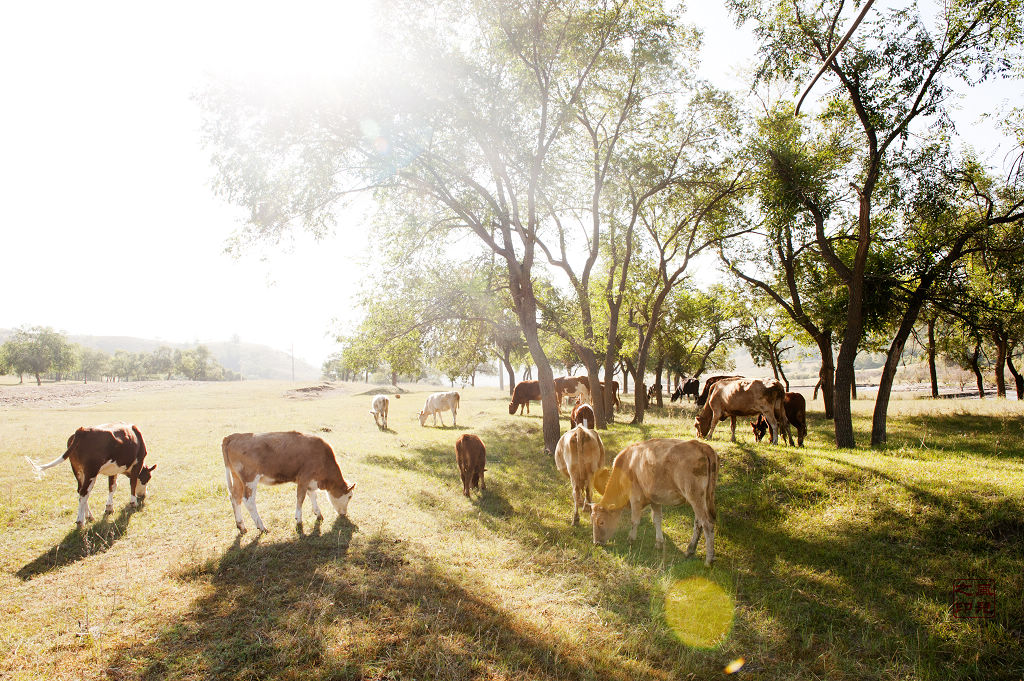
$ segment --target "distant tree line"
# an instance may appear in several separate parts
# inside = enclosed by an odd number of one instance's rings
[[[75,380],[141,380],[184,378],[189,380],[222,381],[240,380],[240,374],[223,367],[212,357],[209,349],[202,345],[185,350],[160,347],[150,353],[117,350],[111,355],[100,350],[85,347],[69,342],[66,336],[48,327],[36,327],[18,328],[0,348],[0,374],[17,375],[22,383],[25,375],[33,377],[39,385],[43,378],[54,381]]]

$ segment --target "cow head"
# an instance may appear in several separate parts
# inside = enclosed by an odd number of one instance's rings
[[[755,439],[758,443],[762,440],[768,430],[768,424],[764,417],[759,415],[756,421],[752,421],[751,424]]]
[[[141,500],[146,496],[146,487],[151,479],[152,473],[155,469],[157,465],[149,466],[150,467],[143,466],[139,474],[136,485],[135,496]]]
[[[699,413],[694,422],[694,425],[697,437],[702,438],[706,437],[709,430],[713,414],[710,409],[705,409]]]
[[[603,494],[601,500],[591,506],[591,518],[593,533],[593,540],[595,544],[604,544],[614,535],[619,525],[623,510],[629,503],[631,484],[628,474],[618,468],[609,469],[603,468],[596,473],[594,479],[594,487]]]
[[[347,514],[347,508],[353,494],[356,485],[354,482],[346,487],[343,482],[342,485],[338,490],[328,490],[328,497],[339,515],[343,516]]]
[[[425,412],[421,411],[419,412],[418,413],[419,419],[421,426],[425,426],[427,415]]]
[[[509,413],[510,415],[514,415],[516,410],[516,403],[512,400],[509,404]]]

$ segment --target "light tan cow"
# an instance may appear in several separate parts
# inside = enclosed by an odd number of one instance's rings
[[[592,502],[593,476],[604,464],[605,452],[602,440],[596,430],[580,425],[564,433],[557,444],[554,456],[556,466],[561,473],[569,478],[571,484],[574,506],[572,524],[576,526],[579,522],[580,509],[588,510]]]
[[[339,515],[345,515],[356,484],[346,484],[331,446],[319,437],[291,431],[262,433],[235,433],[224,438],[222,445],[228,490],[238,528],[243,534],[246,530],[241,511],[243,503],[260,532],[268,531],[257,511],[255,496],[257,484],[278,484],[293,482],[297,483],[296,523],[302,525],[302,504],[309,491],[313,511],[318,520],[323,519],[317,500],[317,490],[324,489]]]
[[[768,423],[771,431],[771,444],[777,444],[779,429],[789,438],[789,431],[783,403],[785,389],[781,383],[774,379],[745,379],[739,378],[723,380],[715,384],[702,410],[694,422],[694,426],[698,436],[710,440],[720,420],[724,417],[732,417],[732,442],[736,441],[735,433],[736,417],[762,415]]]
[[[710,566],[714,557],[714,527],[716,520],[715,493],[718,471],[718,456],[712,447],[697,440],[654,439],[629,445],[616,456],[611,469],[602,469],[595,475],[594,484],[603,497],[592,507],[593,536],[595,544],[602,544],[613,536],[619,524],[622,512],[628,503],[631,510],[632,522],[629,538],[634,541],[642,513],[649,504],[652,508],[656,547],[664,544],[662,528],[662,506],[689,503],[694,512],[694,532],[685,554],[692,557],[702,532],[706,541],[706,565]]]

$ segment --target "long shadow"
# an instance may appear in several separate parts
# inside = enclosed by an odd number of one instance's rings
[[[59,543],[19,569],[15,574],[22,580],[28,580],[38,575],[50,572],[91,556],[101,554],[110,549],[127,531],[131,517],[136,509],[126,505],[116,516],[105,514],[101,520],[81,529],[76,528],[68,533]]]
[[[305,540],[272,543],[238,540],[218,558],[179,573],[177,579],[205,584],[206,591],[184,616],[150,639],[125,639],[109,660],[108,673],[119,678],[161,679],[165,678],[442,679],[503,678],[622,680],[658,676],[640,662],[616,656],[603,656],[582,645],[567,645],[553,632],[527,623],[513,612],[500,610],[488,599],[463,587],[415,549],[381,529],[367,537],[353,538],[351,524]]]

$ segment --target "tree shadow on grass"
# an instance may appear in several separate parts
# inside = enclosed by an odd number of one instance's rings
[[[38,575],[50,572],[84,559],[90,556],[104,553],[112,547],[127,531],[131,517],[138,510],[126,504],[117,515],[105,514],[100,521],[91,524],[82,529],[77,528],[67,533],[59,543],[19,569],[15,574],[22,580],[28,580]]]
[[[656,676],[639,661],[601,655],[581,642],[560,640],[557,633],[531,624],[457,583],[429,559],[382,529],[369,536],[353,538],[354,525],[337,526],[319,537],[283,542],[253,541],[245,545],[240,538],[219,557],[181,571],[176,579],[204,584],[205,594],[196,599],[188,612],[149,640],[125,641],[111,656],[107,671],[111,676],[147,679],[179,678],[430,679],[509,678],[534,679],[627,679]]]

